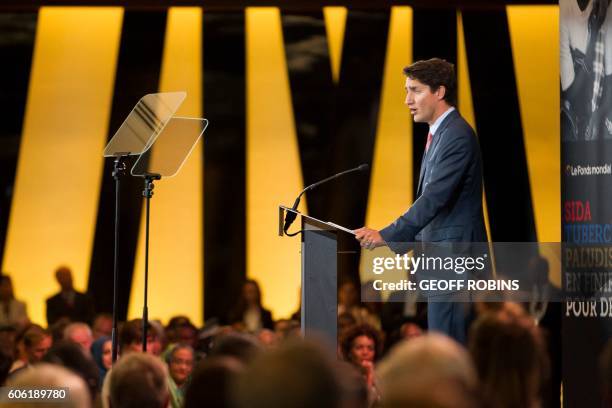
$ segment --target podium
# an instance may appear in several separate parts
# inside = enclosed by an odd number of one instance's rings
[[[329,341],[335,350],[337,343],[337,277],[344,264],[344,255],[353,255],[355,251],[346,251],[348,240],[353,240],[352,231],[332,223],[322,221],[284,206],[279,206],[279,235],[283,236],[284,226],[284,216],[286,212],[293,212],[299,216],[302,231],[301,238],[301,327],[304,338],[313,337]]]

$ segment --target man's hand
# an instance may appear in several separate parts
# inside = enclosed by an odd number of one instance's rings
[[[363,227],[355,230],[356,235],[356,239],[359,241],[361,246],[370,250],[378,247],[386,245],[386,244],[379,232],[379,231],[365,227]]]

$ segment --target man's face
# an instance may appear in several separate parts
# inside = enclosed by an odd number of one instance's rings
[[[36,363],[42,360],[42,359],[46,354],[50,348],[52,344],[52,340],[51,336],[44,336],[41,341],[31,347],[31,348],[27,349],[28,361],[31,364]]]
[[[91,333],[87,330],[83,328],[79,328],[74,330],[71,334],[69,340],[80,345],[82,347],[86,354],[90,354],[90,350],[93,340]]]
[[[421,122],[431,124],[435,121],[436,114],[436,110],[440,101],[439,95],[440,89],[433,93],[429,86],[422,83],[417,80],[407,77],[405,86],[407,94],[406,95],[405,104],[409,107],[414,120],[414,122]]]

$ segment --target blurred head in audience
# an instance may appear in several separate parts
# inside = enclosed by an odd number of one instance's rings
[[[169,375],[177,386],[181,387],[187,383],[193,369],[194,361],[194,352],[191,346],[184,344],[176,344],[167,352],[166,361],[168,365]]]
[[[165,338],[164,328],[160,321],[156,320],[149,321],[150,327],[150,333],[147,334],[148,339],[147,346],[147,352],[156,356],[160,356],[164,350]]]
[[[221,334],[214,339],[210,352],[210,356],[227,356],[235,358],[245,364],[249,363],[260,353],[262,349],[257,340],[250,335],[241,333],[231,333]]]
[[[423,331],[419,325],[413,322],[407,322],[403,323],[400,329],[400,335],[401,339],[405,340],[409,340],[422,335]]]
[[[470,329],[469,347],[481,382],[481,389],[485,403],[498,407],[534,407],[539,405],[539,392],[545,367],[545,360],[546,352],[541,348],[537,339],[532,321],[516,314],[514,309],[503,309],[495,313],[486,313],[477,320]]]
[[[254,306],[261,307],[261,291],[258,283],[254,280],[248,280],[244,282],[242,289],[242,298],[245,303],[247,307]]]
[[[14,294],[12,282],[10,276],[3,274],[0,277],[0,302],[10,301],[8,300],[14,299]]]
[[[159,358],[145,353],[130,353],[118,361],[109,374],[109,392],[110,406],[114,408],[165,408],[168,404],[169,399],[166,368]]]
[[[304,408],[309,407],[328,408],[337,407],[340,400],[340,388],[333,365],[331,357],[315,345],[303,342],[286,342],[281,346],[266,353],[262,353],[246,370],[244,374],[238,378],[236,390],[237,403],[239,407],[258,408]]]
[[[177,343],[181,343],[190,345],[194,348],[197,338],[197,329],[187,316],[176,316],[171,318],[165,330],[167,340],[170,344]]]
[[[54,342],[59,341],[64,339],[64,332],[66,327],[71,324],[71,320],[67,317],[62,317],[59,319],[48,328],[52,336]]]
[[[198,408],[202,407],[229,408],[234,406],[232,398],[233,390],[233,386],[239,374],[244,371],[244,364],[232,357],[209,357],[201,362],[194,370],[192,377],[191,384],[186,391],[184,408]]]
[[[355,283],[347,280],[342,283],[338,289],[338,303],[342,308],[342,312],[346,312],[359,303],[359,294]]]
[[[142,352],[143,332],[143,323],[142,319],[133,319],[122,324],[119,333],[119,350],[122,356],[132,352]],[[154,348],[148,346],[154,341],[155,334],[149,322],[147,333],[147,353],[153,354]]]
[[[112,365],[112,341],[111,337],[103,336],[94,341],[91,347],[91,353],[94,360],[98,368],[100,377],[100,382],[102,383],[107,373],[110,369]]]
[[[295,320],[282,319],[275,322],[275,332],[278,340],[281,341],[285,340],[285,339],[299,335],[300,331],[300,326],[299,322]]]
[[[377,371],[383,407],[410,407],[469,408],[476,406],[474,395],[477,385],[477,376],[467,351],[460,345],[449,338],[438,334],[427,334],[406,342],[402,342],[393,348],[390,352],[378,365]]]
[[[112,336],[112,327],[113,323],[111,314],[103,313],[97,315],[94,320],[92,328],[92,333],[94,340],[104,336]]]
[[[86,353],[89,354],[93,340],[92,334],[91,330],[87,324],[79,322],[75,322],[68,325],[64,330],[64,339],[75,343],[81,346]]]
[[[41,327],[37,325],[33,325],[26,329],[21,338],[18,342],[18,346],[20,357],[25,363],[33,364],[40,361],[52,346],[52,339],[49,333],[47,332]]]
[[[28,370],[23,370],[18,373],[7,382],[7,385],[13,389],[20,388],[50,389],[64,387],[69,389],[69,394],[67,398],[58,404],[46,403],[40,405],[46,407],[80,408],[87,408],[92,406],[92,402],[83,379],[66,368],[56,365],[42,363]],[[17,403],[14,406],[24,407],[23,403]],[[4,406],[13,406],[9,404],[3,405]]]
[[[56,270],[55,275],[56,279],[61,288],[61,290],[65,292],[74,290],[73,287],[73,282],[72,273],[70,269],[66,266],[61,266]]]
[[[266,329],[261,329],[257,335],[257,337],[261,345],[266,348],[275,347],[278,343],[278,339],[274,331],[273,331]]]
[[[100,380],[99,371],[89,352],[85,352],[82,346],[68,340],[63,340],[54,344],[43,358],[43,362],[60,365],[70,369],[83,379],[87,386],[92,400],[95,400],[98,395],[101,385]]]

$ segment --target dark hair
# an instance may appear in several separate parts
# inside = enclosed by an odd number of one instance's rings
[[[261,290],[259,285],[257,281],[251,279],[247,279],[242,283],[239,296],[235,306],[232,310],[229,315],[229,323],[231,324],[243,321],[244,314],[248,307],[247,302],[244,296],[244,290],[247,285],[252,285],[256,288],[257,294],[257,298],[256,302],[259,309],[263,309],[261,298]]]
[[[347,361],[350,361],[350,353],[355,339],[361,336],[366,336],[374,341],[375,359],[377,359],[382,354],[382,344],[379,332],[373,327],[367,324],[359,324],[347,329],[344,334],[341,340],[341,348],[343,355]]]
[[[277,348],[261,354],[249,365],[244,373],[237,378],[234,394],[238,408],[266,408],[270,407],[285,408],[305,408],[310,407],[327,408],[338,407],[340,400],[340,387],[333,364],[332,358],[326,351],[316,344],[300,341],[289,341]]]
[[[507,407],[530,406],[537,394],[542,383],[546,367],[546,351],[542,349],[532,329],[527,322],[515,317],[491,313],[487,313],[477,320],[472,326],[470,330],[469,350],[473,358],[481,383],[481,391],[486,403],[492,406]]]
[[[169,399],[166,372],[163,364],[160,359],[146,353],[131,353],[120,358],[109,373],[109,394],[111,406],[124,408],[163,407],[167,406]]]
[[[101,387],[99,371],[95,362],[91,356],[85,354],[81,346],[68,340],[61,340],[53,345],[46,355],[45,355],[41,361],[66,367],[82,378],[88,387],[92,400],[95,400]]]
[[[50,334],[40,326],[35,324],[31,324],[27,329],[26,328],[18,338],[16,342],[22,341],[26,348],[30,348],[36,345],[42,341],[46,337],[50,337]]]
[[[221,408],[233,406],[232,394],[234,382],[243,371],[245,366],[238,360],[232,357],[211,357],[202,361],[194,370],[192,374],[192,381],[185,394],[184,408],[192,408],[206,406]]]
[[[120,352],[123,352],[124,348],[131,345],[135,344],[142,343],[143,339],[143,320],[139,318],[124,322],[120,328],[119,333],[119,348]],[[150,323],[151,322],[147,322],[147,330],[148,336],[155,336],[155,334]]]
[[[434,92],[438,90],[440,86],[445,86],[445,92],[444,99],[450,106],[455,106],[457,96],[456,81],[454,65],[442,59],[436,58],[417,61],[403,69],[404,74],[409,78],[416,80],[430,87],[431,91]]]
[[[210,356],[227,356],[235,358],[245,364],[250,363],[261,351],[261,347],[254,337],[246,334],[238,333],[229,333],[218,336],[214,341],[210,352]]]

